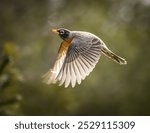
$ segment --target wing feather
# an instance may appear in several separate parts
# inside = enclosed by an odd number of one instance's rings
[[[67,88],[70,83],[71,79],[70,70],[70,63],[65,63],[67,64],[66,67],[67,72],[66,75],[65,84],[65,88]]]
[[[77,42],[73,40],[73,41],[68,49],[67,54],[65,59],[64,64],[68,64],[63,66],[58,77],[56,78],[60,83],[61,86],[65,81],[65,87],[68,87],[71,81],[72,88],[73,87],[74,87],[77,81],[78,84],[80,84],[82,79],[83,81],[87,75],[88,76],[92,70],[93,70],[99,59],[101,54],[101,45],[100,41],[96,38],[94,42],[91,41],[91,43],[87,42],[89,43],[81,42],[83,43],[74,43]],[[64,76],[60,76],[66,71],[66,77]],[[63,71],[64,69],[65,71]]]
[[[76,81],[79,85],[81,82],[81,81],[85,79],[85,77],[89,75],[92,71],[97,63],[100,57],[101,53],[101,43],[99,39],[94,36],[95,37],[93,40],[93,35],[91,38],[91,36],[87,38],[86,37],[82,38],[75,38],[72,40],[70,45],[67,46],[69,47],[64,50],[67,52],[63,52],[64,54],[63,58],[56,64],[55,65],[52,70],[54,71],[58,71],[56,75],[51,75],[50,77],[49,71],[48,75],[47,73],[48,77],[47,79],[49,83],[56,82],[58,81],[60,86],[65,83],[65,87],[69,87],[70,82],[72,87],[75,87]],[[60,50],[61,52],[64,51],[60,48],[59,52]],[[59,57],[61,58],[60,54]],[[65,45],[66,47],[66,42]]]
[[[81,63],[79,58],[78,57],[75,61],[78,69],[80,73],[82,81],[83,80],[84,80],[86,76],[84,69]]]
[[[81,76],[80,72],[75,61],[73,61],[72,64],[73,64],[73,68],[75,73],[78,84],[82,83],[81,82],[82,77]]]
[[[59,82],[59,86],[60,86],[65,82],[66,76],[66,64],[64,64],[63,69],[60,71],[62,71],[62,75],[60,81]]]
[[[76,75],[74,71],[75,69],[73,67],[73,62],[71,62],[70,65],[70,70],[71,82],[72,87],[74,88],[76,83]]]
[[[85,60],[81,57],[80,56],[80,60],[83,66],[84,66],[84,70],[87,77],[88,76],[90,72],[89,71],[90,67],[89,69],[88,66],[86,65],[88,65]]]

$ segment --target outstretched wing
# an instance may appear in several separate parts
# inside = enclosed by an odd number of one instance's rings
[[[61,85],[64,83],[65,83],[65,87],[68,87],[70,83],[70,81],[73,88],[77,82],[79,85],[83,79],[84,80],[86,76],[88,76],[91,71],[93,70],[99,59],[101,54],[101,44],[100,40],[95,37],[94,39],[93,36],[90,40],[88,37],[87,41],[84,37],[84,39],[80,38],[74,38],[71,43],[67,51],[65,59],[61,69],[59,73],[56,78],[57,81],[59,81],[59,85]]]
[[[70,42],[64,41],[63,41],[60,46],[59,51],[58,49],[58,54],[55,62],[52,68],[50,69],[49,70],[47,73],[42,76],[44,82],[48,84],[55,83],[57,82],[56,78],[58,75],[64,63],[66,56],[68,48],[70,44]]]

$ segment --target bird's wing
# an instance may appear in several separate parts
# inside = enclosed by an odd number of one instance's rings
[[[56,78],[58,75],[62,67],[65,60],[67,51],[70,44],[70,41],[63,41],[61,44],[59,49],[58,52],[56,60],[52,68],[50,69],[49,70],[47,73],[42,76],[44,82],[48,84],[55,83],[57,82]]]
[[[59,85],[61,85],[64,83],[65,83],[65,87],[69,87],[68,86],[70,83],[71,82],[72,87],[74,87],[77,81],[78,84],[80,84],[82,79],[83,81],[87,75],[88,76],[91,71],[93,70],[99,59],[101,54],[101,43],[99,39],[95,38],[87,39],[83,38],[74,38],[71,43],[67,51],[65,59],[61,69],[59,73],[56,78],[57,81],[59,81]],[[87,40],[89,41],[84,41]]]

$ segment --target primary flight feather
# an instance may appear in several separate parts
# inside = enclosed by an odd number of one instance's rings
[[[48,84],[56,83],[58,82],[60,86],[64,84],[66,88],[67,87],[68,87],[70,83],[72,87],[75,87],[76,83],[80,84],[82,80],[84,80],[86,76],[88,76],[100,59],[101,53],[105,55],[121,65],[123,65],[127,64],[127,61],[123,58],[115,54],[110,50],[109,50],[105,44],[100,38],[93,34],[88,32],[78,31],[71,31],[67,29],[61,28],[59,29],[52,29],[52,32],[57,33],[63,40],[58,51],[58,54],[55,62],[53,66],[43,77],[43,81]]]

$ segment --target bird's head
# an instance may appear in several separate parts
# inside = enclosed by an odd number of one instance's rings
[[[57,34],[64,40],[66,40],[71,39],[71,35],[70,37],[71,31],[67,30],[69,29],[60,28],[58,29],[52,29],[52,33],[53,32]]]

